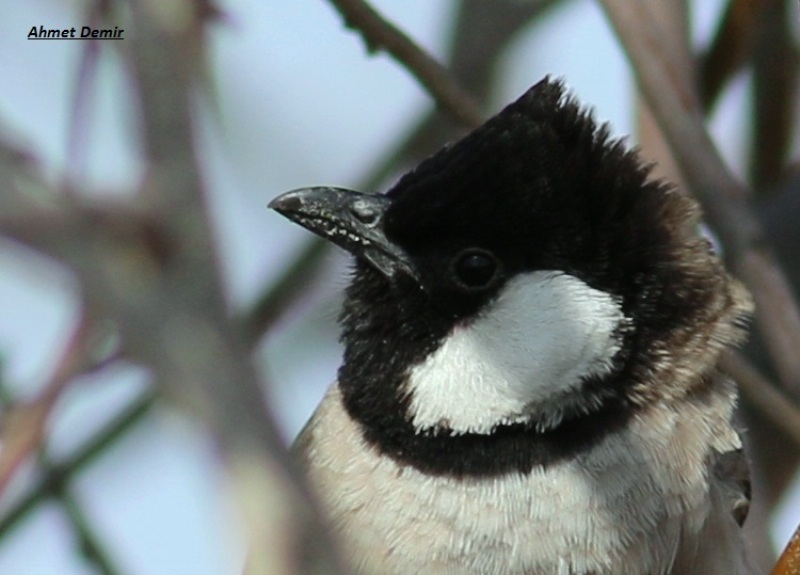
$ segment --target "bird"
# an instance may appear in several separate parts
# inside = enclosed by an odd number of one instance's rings
[[[383,195],[321,185],[283,193],[268,204],[273,210],[351,253],[354,263],[339,319],[344,356],[335,380],[292,447],[353,573],[401,575],[752,575],[741,530],[749,503],[749,482],[740,434],[732,420],[738,391],[718,367],[721,355],[744,339],[753,304],[745,287],[726,272],[710,241],[698,232],[701,209],[687,193],[651,175],[652,167],[567,91],[562,80],[546,77],[481,126],[419,163]]]

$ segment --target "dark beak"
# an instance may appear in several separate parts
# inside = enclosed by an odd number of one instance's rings
[[[283,194],[272,200],[268,206],[294,222],[369,262],[390,279],[398,270],[417,278],[415,269],[405,251],[387,238],[384,232],[384,217],[391,200],[382,195],[368,194],[340,188],[316,187],[294,190]]]

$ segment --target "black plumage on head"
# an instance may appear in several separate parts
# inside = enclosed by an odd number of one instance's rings
[[[414,279],[402,275],[388,278],[363,261],[357,261],[341,315],[345,356],[338,378],[348,412],[361,423],[366,439],[385,453],[430,472],[465,474],[499,473],[512,469],[524,472],[585,449],[624,423],[645,399],[660,396],[657,365],[664,353],[707,353],[694,350],[700,331],[724,324],[717,339],[726,344],[740,336],[734,319],[748,310],[746,303],[696,230],[700,212],[694,200],[663,182],[651,179],[649,167],[620,140],[611,139],[607,126],[600,126],[564,89],[561,83],[545,78],[471,134],[437,152],[399,180],[386,194],[392,201],[384,215],[384,235],[408,253],[419,275]],[[535,430],[535,422],[498,427],[491,435],[416,432],[408,417],[409,398],[403,384],[410,368],[424,360],[457,324],[469,321],[500,292],[505,282],[518,274],[540,270],[560,270],[616,297],[628,322],[613,373],[601,380],[585,380],[583,394],[600,399],[594,413],[576,412],[565,418],[561,426],[544,433]],[[498,260],[498,279],[483,290],[466,290],[453,280],[453,263],[465,249],[485,250]],[[698,382],[714,367],[702,362]]]

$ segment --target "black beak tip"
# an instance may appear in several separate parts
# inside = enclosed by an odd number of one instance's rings
[[[270,201],[267,207],[280,213],[295,212],[301,209],[303,205],[303,201],[302,196],[299,190],[295,190],[281,194]]]

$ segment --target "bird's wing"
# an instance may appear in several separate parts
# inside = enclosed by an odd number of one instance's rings
[[[742,448],[720,454],[713,467],[713,476],[717,481],[724,496],[728,502],[728,507],[739,526],[743,525],[749,511],[751,498],[751,482],[748,462]]]

